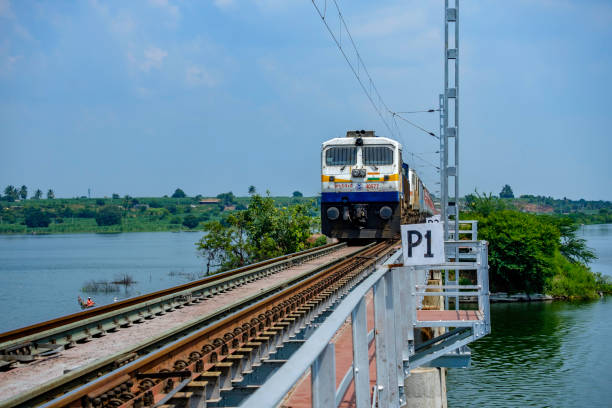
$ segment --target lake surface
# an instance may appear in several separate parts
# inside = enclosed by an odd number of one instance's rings
[[[612,297],[608,297],[592,302],[564,302],[493,304],[491,309],[492,323],[492,334],[470,345],[472,352],[472,366],[467,369],[449,369],[447,386],[449,407],[483,406],[492,407],[612,407],[612,320]],[[590,266],[594,271],[612,275],[612,224],[583,226],[579,231],[600,258]]]
[[[491,407],[611,407],[612,399],[612,296],[598,301],[578,303],[554,302],[550,303],[492,304],[492,334],[469,346],[473,349],[472,368],[448,370],[448,401],[450,407],[480,406]],[[89,280],[111,280],[126,272],[138,282],[130,288],[116,293],[91,295],[98,304],[111,303],[114,297],[121,299],[183,283],[204,273],[204,261],[196,255],[194,243],[202,237],[201,233],[154,232],[150,233],[49,235],[45,236],[17,235],[0,237],[0,332],[13,329],[63,315],[80,311],[76,299],[78,295],[88,296],[80,290]],[[593,270],[612,275],[612,225],[582,226],[580,232],[588,241],[588,245],[596,250],[599,259],[591,265]]]
[[[81,311],[77,301],[77,295],[85,298],[89,295],[81,290],[87,281],[112,280],[124,274],[132,276],[137,283],[126,289],[122,287],[119,292],[90,295],[98,305],[112,303],[115,297],[119,300],[184,283],[205,273],[204,260],[197,256],[195,244],[202,236],[201,232],[154,232],[148,233],[100,234],[16,235],[0,235],[0,333],[63,315]]]

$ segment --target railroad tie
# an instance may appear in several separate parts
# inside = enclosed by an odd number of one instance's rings
[[[228,362],[222,361],[224,362],[219,362],[214,364],[213,368],[219,372],[221,372],[220,380],[219,384],[220,390],[232,390],[232,370],[233,362]]]
[[[231,380],[234,382],[240,382],[243,378],[242,374],[245,366],[245,356],[241,354],[232,354],[227,356],[224,360],[224,362],[228,362],[232,363],[231,370]]]
[[[206,408],[206,390],[208,386],[208,381],[192,381],[184,388],[186,392],[191,392],[192,395],[189,401],[189,407],[192,408]]]
[[[249,347],[241,347],[237,349],[234,351],[240,355],[244,356],[244,365],[242,369],[242,373],[247,374],[245,373],[249,373],[253,371],[252,367],[254,358],[253,348]]]
[[[261,364],[262,354],[262,343],[260,342],[254,341],[250,341],[246,343],[245,342],[244,346],[251,348],[254,350],[252,363],[253,366],[257,366]]]
[[[207,402],[216,402],[220,401],[220,385],[222,373],[219,371],[206,371],[201,374],[198,378],[206,381],[198,381],[208,383],[205,389]]]

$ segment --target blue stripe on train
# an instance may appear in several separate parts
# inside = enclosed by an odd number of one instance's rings
[[[326,203],[354,202],[358,203],[367,202],[400,202],[400,193],[395,191],[391,191],[389,192],[337,192],[331,193],[327,192],[323,192],[321,196],[321,202]]]

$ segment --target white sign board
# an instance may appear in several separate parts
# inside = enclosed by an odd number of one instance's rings
[[[439,264],[445,262],[444,245],[444,235],[442,223],[426,223],[422,224],[417,224],[401,225],[401,235],[404,259],[404,265],[422,265]]]
[[[441,216],[442,215],[438,214],[430,217],[426,218],[426,223],[440,223],[441,221]]]

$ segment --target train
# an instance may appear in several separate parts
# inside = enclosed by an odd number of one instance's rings
[[[374,131],[357,130],[347,132],[345,137],[338,137],[325,141],[321,148],[321,226],[323,235],[344,241],[355,240],[373,240],[399,238],[400,225],[424,222],[427,217],[437,214],[431,195],[415,171],[403,161],[401,144],[390,138],[377,136]]]

